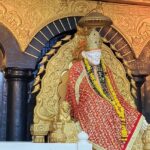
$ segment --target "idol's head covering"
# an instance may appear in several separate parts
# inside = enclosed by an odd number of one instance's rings
[[[78,25],[80,27],[95,28],[101,27],[108,26],[112,25],[113,22],[112,21],[109,17],[105,16],[101,13],[96,11],[91,11],[91,12],[87,14],[87,15],[83,17],[79,20]]]

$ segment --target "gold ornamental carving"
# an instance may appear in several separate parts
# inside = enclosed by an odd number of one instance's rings
[[[79,16],[84,15],[96,7],[97,3],[96,2],[78,1],[73,0],[68,2],[69,1],[59,0],[33,0],[31,1],[27,0],[21,1],[23,0],[17,0],[12,3],[12,0],[1,0],[0,5],[0,17],[1,21],[14,35],[18,41],[20,45],[22,51],[25,51],[25,49],[29,43],[35,35],[38,32],[45,26],[49,23],[54,21],[58,19],[70,16]]]
[[[105,3],[103,4],[104,14],[105,14],[110,17],[113,20],[114,26],[119,32],[123,34],[123,35],[126,39],[135,52],[136,56],[138,57],[144,47],[150,39],[150,17],[149,13],[150,9],[150,6],[145,6],[145,7],[137,5],[117,4],[119,5]]]
[[[102,8],[97,6],[97,1],[77,0],[70,0],[72,1],[64,0],[33,0],[31,1],[27,0],[21,1],[23,0],[17,0],[12,3],[12,0],[0,0],[0,17],[1,23],[5,25],[13,34],[17,40],[20,46],[22,51],[24,51],[30,42],[37,32],[49,23],[55,20],[66,17],[71,16],[79,16],[87,14],[88,12],[97,7],[98,9]],[[114,27],[121,32],[135,51],[137,58],[149,39],[150,29],[150,16],[149,14],[150,10],[150,6],[131,5],[127,4],[112,3],[106,2],[102,2],[103,13],[108,16],[112,19],[114,23]],[[148,1],[144,2],[148,4]],[[136,0],[131,0],[134,1]]]
[[[34,120],[35,123],[39,123],[39,118],[42,119],[44,119],[46,121],[54,121],[58,118],[55,117],[58,115],[58,107],[59,95],[57,94],[58,86],[61,81],[61,74],[66,70],[68,70],[69,65],[68,65],[72,60],[72,52],[74,49],[74,45],[77,45],[77,40],[75,37],[70,44],[69,42],[68,44],[61,47],[55,57],[54,57],[49,61],[47,66],[46,69],[46,73],[41,82],[42,82],[42,87],[40,92],[37,97],[37,100],[38,104],[35,108],[35,115],[36,113]],[[51,82],[48,80],[54,81],[56,82]],[[61,59],[61,64],[60,62]]]
[[[142,5],[147,6],[148,5],[149,6],[150,5],[150,1],[148,0],[102,0],[100,1],[107,2],[119,3],[126,4],[131,4]]]
[[[65,86],[64,85],[62,81],[62,75],[64,75],[64,73],[68,71],[70,65],[69,65],[72,61],[73,60],[72,53],[75,49],[76,48],[79,41],[82,37],[76,35],[73,39],[64,45],[60,47],[58,53],[55,55],[49,60],[46,68],[46,72],[44,76],[41,81],[41,88],[39,93],[37,96],[36,101],[36,105],[34,111],[34,123],[32,127],[32,131],[35,143],[37,139],[37,141],[42,141],[44,137],[43,136],[48,134],[52,132],[53,133],[48,136],[55,140],[52,142],[56,142],[60,140],[63,136],[64,138],[66,134],[64,136],[63,132],[68,133],[67,131],[68,127],[76,130],[72,133],[77,133],[78,129],[76,123],[73,122],[68,114],[67,104],[63,103],[65,96],[66,95],[62,96],[62,91],[63,91]],[[126,73],[123,66],[122,65],[116,58],[110,48],[105,45],[103,45],[102,50],[103,48],[102,54],[107,65],[110,66],[113,72],[116,83],[118,88],[122,94],[128,101],[131,105],[134,105],[134,101],[130,93],[130,85],[127,79],[126,78]],[[75,140],[76,139],[71,136],[75,134],[70,134],[72,135],[67,135],[66,140],[68,136],[70,140],[75,141]],[[58,134],[62,135],[61,136],[60,139],[56,139]],[[61,106],[63,106],[63,109],[61,109]],[[66,124],[61,124],[64,122]],[[66,93],[64,92],[63,92],[64,95]],[[63,131],[62,133],[62,129],[63,127]]]

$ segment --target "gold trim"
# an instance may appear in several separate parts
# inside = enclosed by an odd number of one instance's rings
[[[135,142],[138,135],[140,131],[143,124],[144,118],[145,120],[144,116],[141,116],[141,117],[138,124],[136,128],[136,132],[135,130],[131,138],[130,139],[130,140],[126,148],[127,150],[131,150],[134,143]]]
[[[36,74],[38,75],[42,74],[44,72],[45,68],[45,66],[43,64],[39,69],[38,73]]]
[[[41,30],[40,32],[47,41],[49,41],[49,39]]]
[[[112,29],[112,27],[110,27],[106,34],[105,34],[103,38],[105,38]]]
[[[124,57],[131,53],[131,51],[128,51],[128,52],[122,55],[122,57]]]
[[[117,31],[109,40],[108,42],[110,42],[118,33]]]
[[[70,40],[72,36],[70,35],[65,36],[63,39],[60,40],[65,41],[69,41]]]
[[[117,41],[116,42],[114,45],[115,46],[122,40],[124,39],[122,38],[121,38]]]
[[[82,72],[78,78],[75,85],[75,95],[77,104],[79,104],[80,93],[79,92],[79,88],[83,78],[84,78],[85,74],[85,72],[83,70]]]
[[[50,49],[49,52],[46,53],[46,56],[50,56],[54,54],[55,54],[56,50],[57,49]]]
[[[61,20],[59,18],[59,21],[61,24],[64,30],[65,32],[66,30],[66,29]]]
[[[99,31],[98,31],[100,35],[101,30],[102,32],[103,27],[101,27]]]
[[[54,35],[54,34],[49,27],[50,26],[46,26],[49,31],[52,35],[53,37]]]
[[[34,86],[34,88],[32,92],[32,93],[36,93],[36,92],[40,91],[40,84],[36,84],[38,85]]]
[[[127,61],[129,63],[131,63],[135,61],[135,59]]]
[[[41,51],[35,47],[33,45],[29,44],[30,48],[31,46],[32,48],[40,53]]]
[[[90,142],[95,150],[107,150],[102,147],[90,141]]]
[[[39,64],[41,65],[48,61],[48,56],[46,54],[42,59]]]
[[[62,42],[63,41],[58,41],[53,47],[53,48],[57,48],[61,46]]]
[[[58,28],[55,23],[54,21],[53,23],[55,27],[58,32],[59,34],[60,32]]]
[[[41,82],[40,76],[37,76],[34,81],[33,86],[37,86],[35,85],[39,84],[40,80]]]
[[[45,46],[45,44],[41,42],[38,38],[34,37],[34,39],[40,43],[41,45]]]
[[[75,16],[74,19],[76,25],[77,27],[77,21]]]
[[[148,0],[102,0],[100,1],[114,3],[123,4],[127,4],[138,5],[149,6],[150,5],[150,1]]]
[[[127,44],[126,44],[119,49],[116,51],[119,52],[120,51],[127,46],[129,45]]]
[[[25,51],[24,53],[28,55],[37,59],[38,59],[38,57]]]
[[[67,16],[67,20],[70,30],[72,30],[71,24],[70,23],[68,18]]]

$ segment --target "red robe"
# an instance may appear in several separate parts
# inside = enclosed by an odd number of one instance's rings
[[[120,119],[116,113],[116,112],[111,104],[106,100],[98,95],[91,85],[91,84],[88,78],[84,65],[82,61],[79,61],[74,63],[69,71],[69,77],[67,87],[67,91],[66,98],[69,103],[70,103],[72,111],[72,116],[80,123],[82,130],[89,134],[89,140],[93,143],[98,147],[102,147],[107,150],[120,150],[131,149],[135,139],[138,134],[142,124],[143,120],[143,116],[135,109],[130,106],[124,99],[119,92],[114,81],[113,76],[111,71],[107,66],[107,72],[111,80],[111,83],[121,104],[124,108],[125,109],[126,125],[128,133],[128,137],[126,142],[121,142],[121,124]]]

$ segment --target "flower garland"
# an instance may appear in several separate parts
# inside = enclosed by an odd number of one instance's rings
[[[110,94],[106,84],[105,74],[102,68],[102,64],[100,63],[97,67],[97,72],[100,83],[100,84],[103,88],[103,90],[107,97],[110,99]]]
[[[94,87],[99,94],[101,96],[112,104],[117,114],[120,119],[121,123],[121,141],[124,142],[127,140],[128,133],[127,132],[126,124],[125,113],[124,109],[121,105],[113,88],[109,77],[108,74],[105,74],[105,77],[106,83],[110,92],[110,97],[107,97],[107,96],[101,86],[96,79],[93,72],[92,73],[92,68],[89,64],[88,60],[86,59],[84,59],[84,61],[85,67],[89,76],[89,78]],[[106,72],[106,67],[102,58],[101,59],[101,63],[103,71]]]

